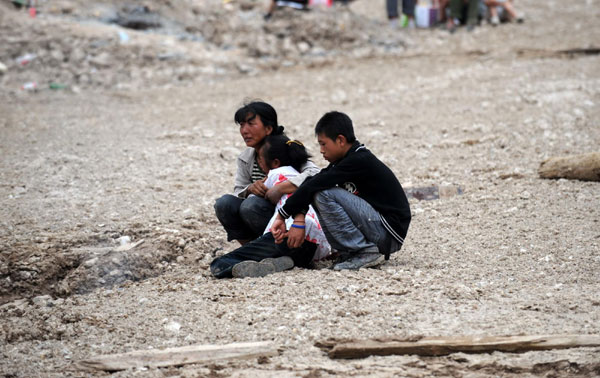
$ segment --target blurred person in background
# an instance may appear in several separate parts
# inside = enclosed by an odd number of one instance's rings
[[[524,22],[524,16],[522,12],[518,12],[514,7],[512,0],[484,0],[484,4],[488,7],[489,15],[489,21],[493,26],[497,26],[501,21],[515,21],[519,23]]]
[[[449,0],[450,12],[450,16],[447,20],[446,25],[447,30],[451,33],[455,32],[457,27],[462,24],[466,25],[468,31],[472,31],[478,23],[479,9],[479,0]]]
[[[411,28],[415,28],[415,0],[402,0],[402,17],[399,23],[398,0],[386,0],[386,9],[389,23],[392,28],[396,28],[399,26]]]
[[[309,0],[272,0],[266,13],[264,17],[265,20],[269,20],[272,16],[274,12],[277,7],[290,7],[296,9],[303,10],[307,10],[308,6]]]

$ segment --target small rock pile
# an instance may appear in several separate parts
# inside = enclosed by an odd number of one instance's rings
[[[264,3],[252,0],[224,2],[217,0],[204,1],[199,4],[190,0],[177,2],[145,1],[135,5],[108,0],[92,2],[73,0],[39,2],[37,18],[32,18],[22,9],[16,9],[8,1],[1,2],[0,29],[4,42],[0,46],[0,84],[6,89],[61,89],[65,87],[139,87],[191,82],[197,79],[222,75],[249,74],[307,63],[321,62],[338,57],[361,57],[404,52],[404,44],[400,35],[389,30],[383,24],[355,13],[347,6],[301,11],[283,8],[278,10],[268,22],[263,19]]]

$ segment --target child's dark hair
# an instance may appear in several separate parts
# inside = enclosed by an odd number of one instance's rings
[[[349,143],[353,143],[356,139],[354,133],[352,120],[344,113],[336,111],[331,111],[322,116],[315,126],[315,135],[323,134],[334,141],[339,135],[343,135]]]
[[[295,140],[290,140],[286,135],[270,135],[265,138],[262,153],[268,166],[273,161],[278,158],[281,166],[291,166],[295,169],[300,172],[302,165],[306,163],[311,156],[307,151],[304,145],[300,142]]]
[[[234,119],[236,124],[240,124],[243,122],[249,121],[258,115],[265,126],[271,126],[273,130],[271,135],[276,135],[283,134],[284,127],[279,125],[278,124],[277,114],[274,108],[270,105],[261,101],[254,101],[245,104],[235,112]]]

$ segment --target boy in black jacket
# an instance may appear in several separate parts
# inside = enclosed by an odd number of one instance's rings
[[[281,244],[286,236],[289,248],[299,247],[304,239],[304,230],[298,226],[286,232],[284,219],[293,216],[296,224],[301,225],[308,205],[312,203],[317,212],[327,239],[334,249],[338,250],[346,260],[334,265],[334,270],[357,269],[379,265],[385,259],[389,259],[389,254],[400,250],[406,236],[411,218],[409,204],[403,189],[392,171],[356,140],[351,119],[346,114],[334,111],[326,114],[318,121],[315,131],[323,157],[330,162],[329,166],[303,183],[280,210],[271,230],[276,242]]]

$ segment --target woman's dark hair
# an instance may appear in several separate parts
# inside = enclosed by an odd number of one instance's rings
[[[301,142],[294,140],[290,140],[286,135],[270,135],[265,138],[262,152],[268,166],[277,158],[280,162],[281,166],[291,166],[295,169],[300,172],[302,165],[306,163],[311,156]]]
[[[273,131],[272,131],[271,135],[278,135],[283,134],[284,127],[279,125],[278,124],[277,114],[274,108],[270,105],[261,101],[254,101],[244,105],[235,112],[234,119],[237,125],[259,116],[262,122],[266,126],[271,126]]]
[[[349,143],[353,143],[356,139],[353,128],[352,120],[344,113],[332,111],[325,114],[317,123],[315,129],[315,135],[323,134],[330,139],[335,140],[339,135],[343,135]]]

